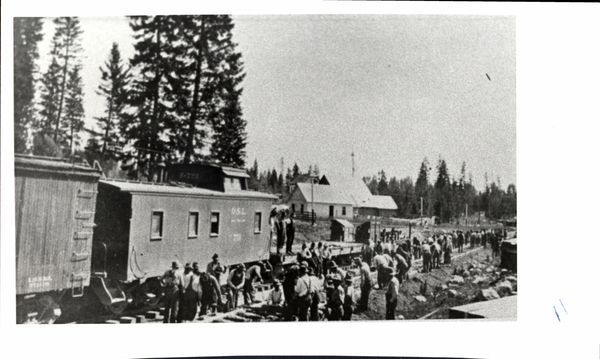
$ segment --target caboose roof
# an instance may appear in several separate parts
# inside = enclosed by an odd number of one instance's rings
[[[80,175],[98,177],[101,175],[101,171],[97,168],[93,168],[86,164],[75,164],[63,159],[45,157],[22,155],[15,154],[14,160],[15,170],[43,171],[49,173]]]
[[[118,180],[101,180],[99,183],[117,188],[121,191],[136,194],[163,195],[195,196],[210,197],[250,198],[276,200],[276,196],[260,192],[240,190],[236,191],[221,192],[197,187],[192,187],[185,185],[180,185],[168,183],[159,183],[137,182]]]

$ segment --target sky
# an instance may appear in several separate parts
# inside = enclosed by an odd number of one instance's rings
[[[440,158],[446,161],[451,177],[458,178],[463,161],[477,189],[483,189],[486,171],[490,181],[500,181],[502,189],[516,182],[516,23],[514,16],[410,15],[234,15],[233,39],[242,55],[246,76],[243,82],[242,107],[248,135],[247,156],[248,167],[256,158],[260,170],[275,168],[280,171],[282,158],[286,169],[297,163],[304,172],[311,165],[317,164],[322,175],[330,172],[351,176],[353,151],[356,176],[370,176],[384,170],[388,178],[411,176],[415,181],[422,161],[427,158],[432,169],[430,180],[435,181],[437,163]],[[123,59],[131,58],[134,52],[132,34],[125,17],[82,17],[82,58],[87,126],[93,126],[93,118],[103,114],[103,100],[96,93],[100,77],[99,67],[107,60],[113,41],[118,43]],[[45,38],[40,47],[40,71],[46,71],[54,27],[48,20],[44,26]]]

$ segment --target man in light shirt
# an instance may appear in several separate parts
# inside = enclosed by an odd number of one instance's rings
[[[303,263],[302,263],[299,270],[299,277],[295,287],[295,293],[298,300],[299,321],[309,321],[309,310],[311,306],[312,301],[311,284],[311,280],[308,274],[308,267]]]
[[[267,301],[268,304],[278,306],[282,306],[285,300],[285,299],[279,280],[276,279],[274,282],[274,286],[272,291],[269,294]]]
[[[244,301],[245,305],[250,305],[254,303],[255,299],[255,293],[254,282],[258,282],[262,283],[263,281],[261,274],[262,266],[261,262],[250,267],[246,272],[245,278],[244,291]]]
[[[319,293],[321,290],[321,283],[319,279],[315,274],[315,270],[309,266],[308,271],[308,275],[310,279],[310,282],[312,297],[310,309],[310,315],[309,317],[310,321],[318,321],[319,315],[319,308],[320,298]]]
[[[183,281],[184,283],[183,273],[180,269],[180,265],[178,261],[172,261],[172,268],[166,271],[161,278],[161,282],[164,286],[165,306],[164,323],[174,323],[178,322],[178,317],[180,297],[183,291]]]

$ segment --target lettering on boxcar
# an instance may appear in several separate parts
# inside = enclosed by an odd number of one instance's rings
[[[231,214],[235,216],[236,215],[242,215],[242,216],[246,215],[246,213],[245,208],[237,207],[232,207],[231,212]]]
[[[28,278],[28,285],[30,290],[45,290],[50,288],[52,280],[52,276],[42,276],[38,277]]]

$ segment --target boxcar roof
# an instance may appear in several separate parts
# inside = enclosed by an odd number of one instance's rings
[[[20,170],[25,170],[40,171],[52,173],[69,174],[73,174],[98,177],[99,178],[101,174],[101,170],[87,166],[89,165],[71,163],[66,160],[51,158],[22,155],[15,155],[14,159],[15,171]]]
[[[192,196],[214,197],[235,198],[240,198],[263,199],[274,200],[278,198],[270,194],[260,192],[241,190],[235,191],[221,192],[202,188],[173,185],[174,184],[132,182],[117,180],[101,180],[100,183],[118,188],[120,191],[125,192],[141,194],[160,195],[167,194],[171,195]]]

